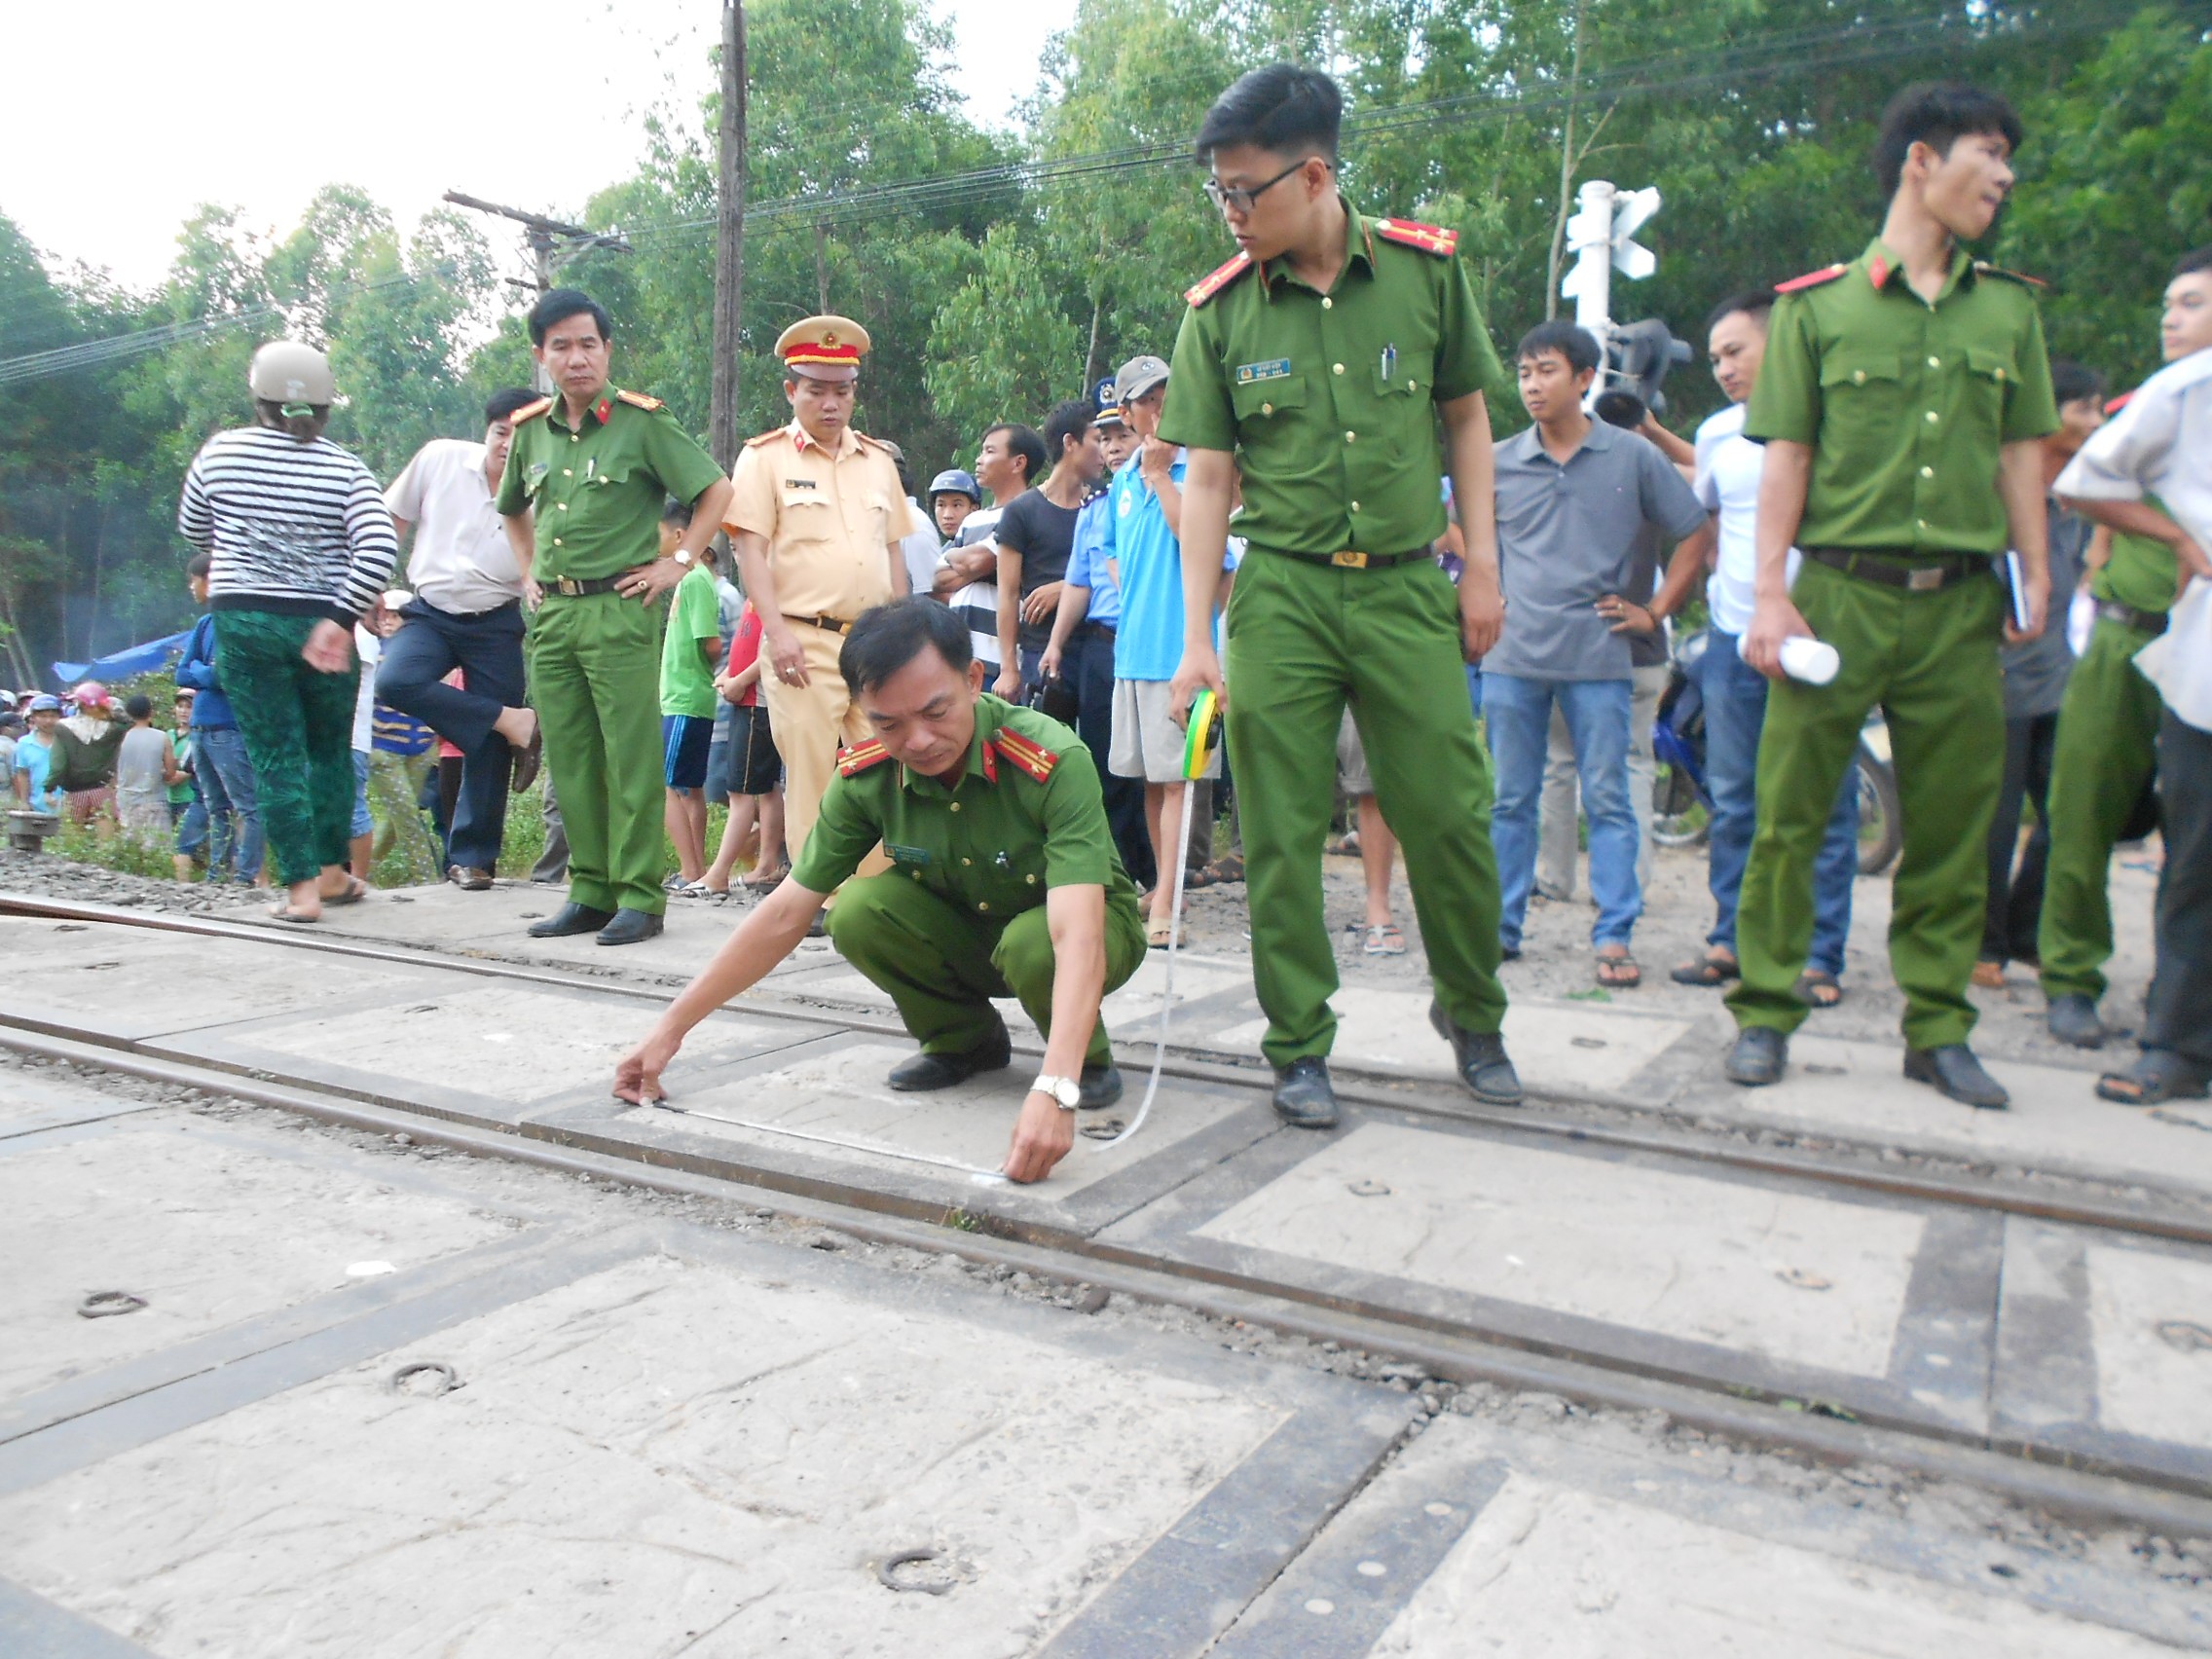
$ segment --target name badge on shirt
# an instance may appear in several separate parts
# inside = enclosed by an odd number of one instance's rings
[[[934,863],[933,856],[929,849],[885,843],[885,852],[897,866],[923,866]]]
[[[817,481],[810,479],[800,478],[784,480],[785,488],[796,490],[806,490],[811,491],[817,489]]]
[[[1239,365],[1235,370],[1235,383],[1239,386],[1287,377],[1291,374],[1291,361],[1287,357]]]
[[[549,463],[542,461],[530,463],[526,469],[526,481],[532,485],[540,484],[549,472]]]

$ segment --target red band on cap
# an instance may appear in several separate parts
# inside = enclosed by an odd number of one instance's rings
[[[820,364],[857,366],[861,360],[862,353],[857,346],[828,347],[810,343],[798,343],[785,353],[785,361],[790,364],[816,363]]]

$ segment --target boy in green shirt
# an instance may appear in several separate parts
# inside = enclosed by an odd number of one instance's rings
[[[678,893],[690,890],[705,874],[706,779],[716,713],[714,674],[720,647],[715,550],[710,542],[677,585],[663,640],[660,675],[666,830],[678,855],[680,870],[664,884]],[[670,499],[659,524],[664,556],[681,539],[693,515],[690,504]]]

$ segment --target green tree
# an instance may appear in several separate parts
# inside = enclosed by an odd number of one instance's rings
[[[981,268],[938,312],[930,336],[929,390],[941,417],[971,440],[991,424],[1004,420],[1033,420],[1052,403],[1080,390],[1081,355],[1074,324],[1052,300],[1039,259],[1009,227],[994,228],[981,246]]]

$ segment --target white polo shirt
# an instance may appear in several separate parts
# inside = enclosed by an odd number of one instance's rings
[[[1743,436],[1747,406],[1734,403],[1706,420],[1695,438],[1695,495],[1717,519],[1717,560],[1707,593],[1713,626],[1722,633],[1739,636],[1747,632],[1752,615],[1756,562],[1755,543],[1756,509],[1764,448]],[[1788,554],[1786,581],[1793,586],[1801,557],[1793,547]]]
[[[494,609],[521,598],[521,576],[485,474],[486,447],[478,441],[440,439],[426,443],[384,493],[388,511],[415,526],[415,541],[408,565],[408,583],[420,598],[443,612],[467,615]]]

